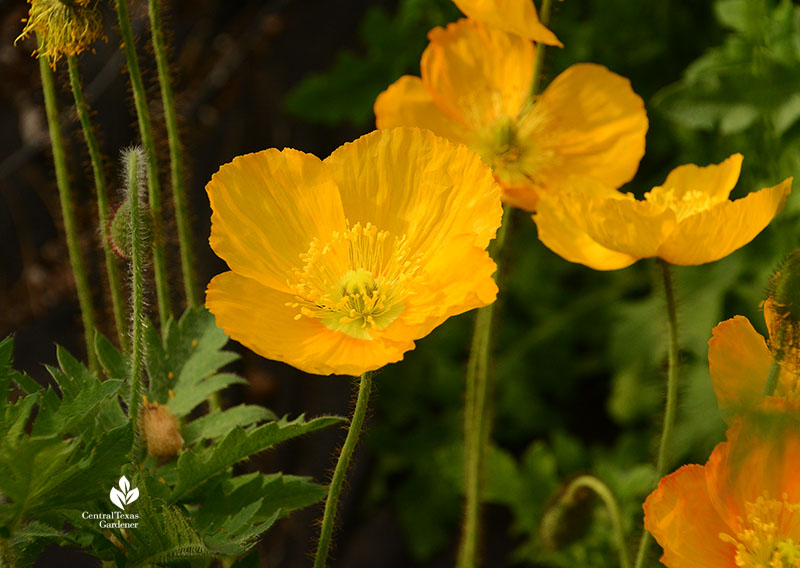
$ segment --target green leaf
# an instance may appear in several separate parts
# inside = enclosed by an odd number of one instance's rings
[[[187,310],[179,321],[170,318],[163,331],[163,342],[151,325],[146,328],[147,357],[146,361],[150,382],[148,394],[151,400],[165,404],[179,417],[186,415],[209,395],[229,385],[243,380],[229,375],[211,379],[223,366],[239,358],[237,354],[221,350],[228,341],[227,335],[217,327],[215,317],[202,307]],[[170,389],[174,396],[169,396]]]
[[[123,381],[127,381],[130,376],[130,364],[129,359],[122,354],[102,333],[96,331],[95,336],[95,349],[98,359],[106,374],[109,378]]]
[[[171,501],[174,502],[189,497],[195,490],[204,485],[212,478],[220,474],[236,463],[286,440],[332,425],[341,423],[344,419],[337,417],[322,417],[306,422],[305,417],[301,416],[291,422],[284,419],[266,424],[248,432],[239,427],[235,428],[221,441],[204,450],[191,449],[184,452],[177,461],[178,480],[173,490]]]
[[[241,405],[220,411],[216,411],[201,417],[183,426],[180,433],[184,439],[185,447],[189,447],[202,439],[215,439],[226,435],[236,426],[245,427],[260,422],[277,419],[276,415],[266,408],[253,405]]]

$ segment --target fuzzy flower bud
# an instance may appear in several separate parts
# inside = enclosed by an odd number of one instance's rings
[[[24,20],[25,26],[22,32],[15,40],[15,44],[32,35],[39,35],[39,45],[33,55],[46,57],[53,68],[61,57],[68,57],[77,55],[84,51],[93,49],[93,44],[99,39],[107,41],[103,33],[101,12],[97,0],[29,0],[30,6],[28,18]]]
[[[129,196],[119,206],[113,214],[109,224],[109,238],[113,251],[122,258],[130,260],[133,252],[131,223],[130,200]],[[151,241],[152,229],[152,219],[149,208],[140,200],[139,209],[140,237],[143,243],[142,250],[148,250]]]
[[[590,489],[582,487],[569,491],[571,483],[567,483],[551,498],[542,515],[539,528],[539,534],[543,545],[550,550],[560,550],[580,539],[586,532],[591,524],[594,501],[594,495]]]
[[[157,403],[149,403],[145,402],[140,415],[142,434],[146,442],[148,452],[157,458],[167,460],[174,458],[179,452],[183,445],[183,439],[180,434],[180,427],[178,419],[164,406]]]
[[[795,373],[800,372],[800,249],[796,249],[788,254],[769,281],[767,292],[767,297],[763,304],[764,313],[768,328],[770,338],[769,345],[775,359],[781,366]]]

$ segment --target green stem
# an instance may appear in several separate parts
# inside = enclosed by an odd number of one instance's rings
[[[130,206],[131,254],[132,311],[131,335],[132,339],[131,360],[131,378],[129,408],[129,415],[134,435],[134,441],[138,438],[137,430],[142,374],[144,334],[144,315],[143,311],[144,297],[144,276],[145,254],[141,223],[139,186],[141,182],[139,175],[140,168],[139,161],[141,155],[139,150],[134,149],[127,152],[126,163],[128,198]]]
[[[94,313],[89,282],[85,268],[79,240],[74,201],[69,184],[69,176],[65,150],[61,133],[53,72],[46,57],[40,57],[39,62],[46,112],[53,155],[58,190],[69,256],[73,271],[83,324],[89,367],[92,372],[98,371],[98,363],[94,347]],[[40,54],[44,52],[44,40],[38,36]]]
[[[531,83],[530,94],[535,97],[539,93],[545,50],[545,45],[541,43],[537,43],[536,48],[535,59]],[[539,12],[539,19],[542,25],[547,26],[549,22],[551,11],[551,0],[543,0]]]
[[[763,397],[771,396],[773,395],[777,386],[780,374],[781,369],[780,365],[777,361],[773,361],[771,365],[765,386],[763,393]]]
[[[186,197],[184,165],[173,92],[171,82],[158,0],[149,0],[149,10],[152,38],[164,110],[170,157],[171,181],[175,214],[179,240],[180,253],[186,299],[189,307],[197,307],[200,303],[195,268],[187,201]]]
[[[136,52],[134,40],[129,18],[126,0],[117,0],[116,4],[119,23],[137,115],[141,139],[146,151],[149,205],[152,217],[152,247],[154,275],[160,323],[163,330],[171,313],[166,260],[164,250],[162,227],[162,211],[157,156],[146,94]]]
[[[69,56],[68,63],[70,82],[78,116],[81,123],[92,166],[98,205],[98,218],[107,274],[111,296],[114,320],[120,346],[123,350],[127,352],[127,339],[122,281],[117,257],[111,246],[109,232],[109,219],[110,205],[102,158],[99,145],[91,122],[89,109],[84,97],[77,59],[75,56]]]
[[[491,349],[491,333],[495,304],[493,303],[477,310],[466,379],[464,465],[465,463],[465,505],[461,539],[457,564],[458,568],[468,568],[476,565],[479,552],[480,533],[481,495],[485,460],[488,449],[493,411],[492,398],[494,373],[487,372]],[[492,254],[496,262],[505,242],[513,209],[505,206],[503,220],[492,248]]]
[[[656,467],[656,477],[659,479],[667,473],[669,450],[676,416],[678,392],[678,349],[677,315],[672,275],[670,264],[662,259],[657,259],[662,272],[668,317],[669,335],[667,395],[663,426]],[[642,534],[637,554],[635,567],[639,568],[643,566],[651,540],[649,533],[645,530]]]
[[[581,488],[586,488],[592,490],[600,497],[604,504],[608,513],[612,526],[618,550],[619,558],[619,563],[621,568],[630,568],[631,564],[630,556],[627,548],[625,534],[622,522],[622,518],[618,504],[612,492],[604,482],[594,476],[588,475],[583,475],[576,478],[570,483],[561,499],[561,503],[568,505],[574,497],[577,490]]]
[[[366,414],[367,407],[373,381],[371,372],[366,372],[360,377],[359,388],[355,408],[344,444],[338,459],[328,491],[317,550],[314,563],[314,568],[325,568],[334,526],[338,502],[345,476],[353,453],[357,444]]]

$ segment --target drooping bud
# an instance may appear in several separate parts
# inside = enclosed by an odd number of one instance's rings
[[[183,445],[183,439],[180,434],[180,425],[178,420],[165,406],[155,403],[145,403],[141,410],[140,418],[141,422],[141,431],[146,443],[147,449],[150,454],[161,460],[169,460],[177,456]]]
[[[93,44],[100,39],[106,41],[103,31],[101,10],[96,0],[29,0],[30,6],[28,18],[23,20],[26,24],[21,34],[15,40],[14,44],[32,35],[38,35],[39,45],[34,53],[37,57],[44,56],[54,69],[59,58],[74,56],[84,51],[93,49]]]
[[[567,483],[551,498],[542,515],[539,528],[539,534],[543,545],[550,550],[559,550],[575,542],[584,536],[592,521],[594,494],[588,487],[572,487],[572,483]]]
[[[763,304],[764,313],[769,333],[769,346],[774,358],[783,368],[795,373],[800,373],[800,248],[788,253],[769,281],[766,298]]]

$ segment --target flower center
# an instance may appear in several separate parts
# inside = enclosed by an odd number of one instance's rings
[[[714,199],[705,192],[698,190],[689,190],[679,196],[673,187],[666,191],[663,187],[657,187],[644,195],[645,199],[650,202],[672,210],[675,214],[679,222],[690,216],[709,209],[725,199]]]
[[[286,305],[300,310],[295,319],[303,317],[315,318],[328,328],[358,339],[373,339],[370,330],[383,330],[405,310],[404,299],[411,293],[407,282],[415,276],[419,268],[419,259],[411,256],[406,235],[391,239],[388,231],[379,231],[377,227],[368,222],[364,227],[359,222],[352,227],[343,232],[334,232],[329,240],[323,244],[317,237],[310,243],[308,251],[300,256],[304,266],[294,270],[293,278],[288,283],[297,300]]]
[[[747,568],[800,568],[800,539],[797,543],[792,537],[798,537],[798,519],[792,518],[800,509],[800,504],[788,503],[788,496],[784,494],[781,501],[770,499],[766,494],[753,502],[746,504],[747,519],[739,518],[739,529],[735,536],[722,533],[718,536],[722,541],[733,545],[736,549],[735,562],[736,566]]]
[[[502,116],[489,126],[479,129],[470,148],[481,156],[482,160],[492,169],[495,176],[502,184],[515,185],[533,182],[538,182],[538,175],[544,165],[554,158],[553,153],[546,151],[536,143],[542,136],[544,117],[534,106],[522,111],[519,117]]]

